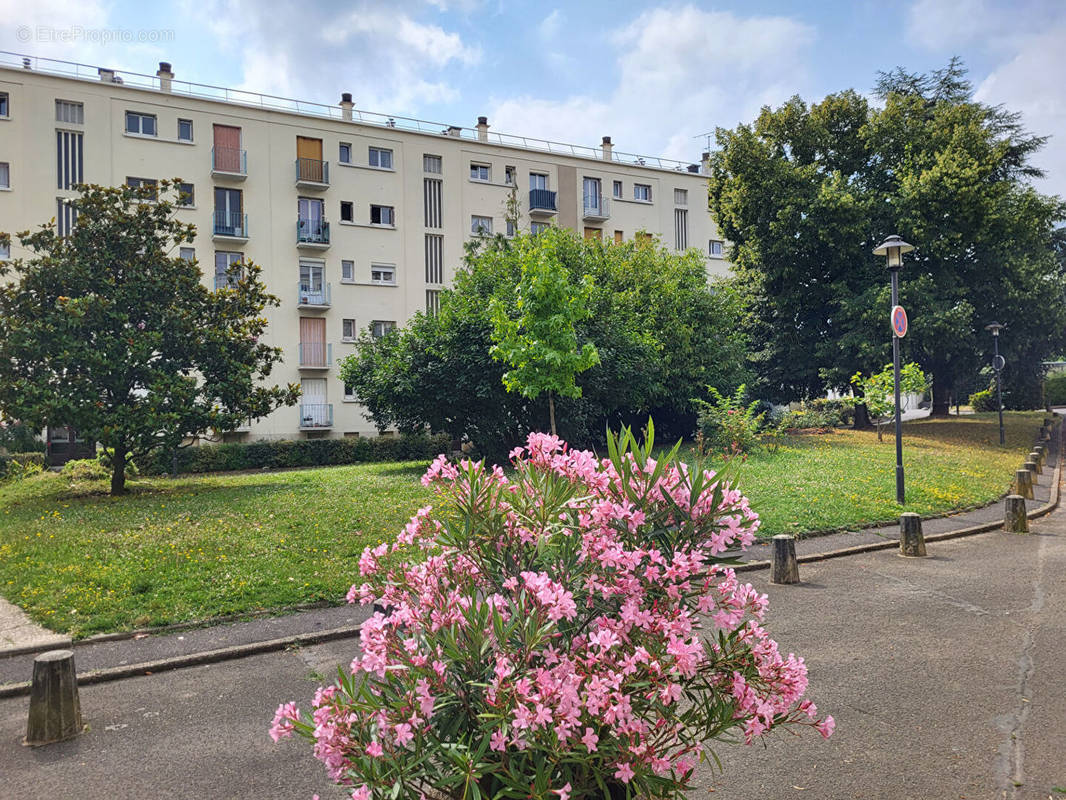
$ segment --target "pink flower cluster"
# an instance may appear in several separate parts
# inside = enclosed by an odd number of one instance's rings
[[[543,763],[555,764],[550,795],[564,800],[602,793],[591,773],[634,787],[642,796],[666,796],[686,787],[707,744],[739,730],[749,743],[782,724],[809,724],[828,738],[834,728],[832,717],[818,718],[816,706],[804,698],[808,675],[802,658],[783,655],[762,626],[767,600],[719,562],[722,552],[750,545],[759,523],[746,498],[708,469],[691,469],[672,455],[659,462],[629,436],[608,460],[570,449],[556,437],[533,433],[512,455],[513,477],[478,463],[435,460],[422,481],[438,488],[440,508],[420,508],[395,544],[366,550],[358,563],[365,583],[352,587],[347,599],[382,607],[361,628],[361,654],[351,662],[351,675],[315,694],[311,716],[301,721],[292,703],[279,707],[270,735],[276,739],[296,732],[310,739],[333,779],[354,788],[359,800],[400,783],[402,797],[414,799],[478,777],[483,795],[508,787],[527,795]],[[386,570],[380,560],[391,551],[404,563]],[[454,755],[477,753],[475,766]]]

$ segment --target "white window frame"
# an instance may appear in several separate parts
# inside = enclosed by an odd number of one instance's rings
[[[339,163],[348,164],[352,164],[352,147],[351,143],[345,142],[340,142],[338,150],[338,159]]]
[[[342,318],[342,327],[341,342],[353,342],[357,341],[358,335],[358,330],[355,318]]]
[[[514,237],[517,232],[517,227],[513,219],[506,219],[506,237]]]
[[[534,236],[544,232],[550,228],[550,223],[534,221],[530,221],[530,232]]]
[[[10,259],[10,242],[6,243],[0,243],[0,261],[6,261]]]
[[[350,386],[344,383],[343,390],[343,400],[346,402],[357,402],[357,398],[354,392]]]
[[[214,267],[215,285],[214,287],[216,291],[222,288],[229,288],[233,284],[227,282],[227,286],[223,287],[219,286],[219,278],[227,273],[230,266],[234,264],[243,262],[243,253],[234,251],[220,251],[216,250],[214,253]],[[219,256],[226,256],[226,271],[222,273],[219,272]]]
[[[388,333],[395,330],[396,325],[395,321],[375,320],[371,322],[371,332],[372,338],[376,340],[382,338]]]
[[[0,189],[11,189],[10,162],[0,162],[0,179]]]
[[[370,209],[370,224],[375,226],[388,227],[395,227],[396,214],[394,206],[375,204],[371,204]],[[374,222],[374,210],[378,209],[379,222]],[[387,222],[381,221],[386,217],[390,220]],[[387,213],[382,213],[386,211],[387,209]]]
[[[442,174],[442,157],[438,155],[424,154],[423,157],[423,172],[430,174]]]
[[[549,175],[544,173],[534,172],[530,172],[529,188],[531,191],[538,190],[549,191]],[[544,185],[534,185],[542,183]]]
[[[505,166],[505,178],[504,183],[508,186],[513,186],[517,185],[517,170],[515,166]]]
[[[639,202],[652,203],[652,186],[647,184],[634,183],[634,201]],[[641,197],[642,194],[646,196]]]
[[[6,92],[0,92],[0,119],[6,119],[10,118],[10,95]]]
[[[471,215],[471,233],[474,235],[491,235],[493,232],[493,219],[491,216]]]
[[[65,100],[57,98],[55,101],[56,109],[56,121],[62,123],[67,124],[84,125],[84,106],[82,102]]]
[[[190,143],[194,141],[194,124],[193,120],[185,118],[177,118],[177,141]],[[182,129],[183,123],[187,124],[189,133],[187,137],[182,136]]]
[[[708,256],[716,258],[724,258],[724,241],[720,240],[710,239],[708,246]]]
[[[688,206],[688,190],[686,189],[674,188],[674,204],[678,206]]]
[[[340,201],[340,209],[339,216],[341,222],[354,222],[354,201]],[[350,212],[348,218],[345,217],[345,207]]]
[[[374,146],[369,146],[368,151],[368,165],[375,168],[393,170],[393,149],[385,148]]]
[[[195,185],[190,182],[182,182],[177,185],[178,193],[179,195],[176,204],[179,207],[186,208],[195,207]],[[181,194],[183,194],[182,187],[186,186],[189,186],[188,198],[188,202],[182,202]]]
[[[343,259],[341,261],[341,283],[355,283],[355,260]]]
[[[617,199],[622,199],[623,195],[623,182],[620,180],[614,180],[612,189],[613,197]]]
[[[397,272],[395,264],[376,263],[371,262],[371,283],[377,285],[393,286],[397,285],[396,274]]]
[[[156,115],[137,111],[126,110],[124,120],[125,125],[124,132],[130,135],[135,135],[157,137],[158,133],[158,120]],[[153,132],[149,133],[144,132],[144,119],[152,119],[152,124]],[[130,122],[131,118],[138,118],[137,130],[130,130]]]
[[[479,162],[470,162],[470,180],[482,182],[491,182],[491,165]]]
[[[179,247],[179,257],[184,260],[190,262],[195,261],[195,248],[189,247]]]

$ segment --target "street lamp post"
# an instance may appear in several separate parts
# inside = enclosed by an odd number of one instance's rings
[[[902,457],[901,401],[900,392],[900,338],[906,333],[907,325],[906,315],[899,303],[898,288],[898,274],[902,264],[902,254],[915,250],[913,246],[905,242],[897,234],[888,237],[883,243],[873,250],[873,254],[885,256],[891,279],[891,314],[893,354],[895,413],[896,469],[896,490],[897,502],[902,506],[905,501],[904,471]]]
[[[1001,445],[1005,444],[1005,437],[1003,421],[1003,411],[1001,381],[1001,371],[1005,364],[1005,359],[999,354],[998,347],[999,332],[1006,326],[994,321],[984,327],[992,333],[994,349],[994,355],[992,364],[996,380],[997,394],[997,405],[999,425],[999,442]]]

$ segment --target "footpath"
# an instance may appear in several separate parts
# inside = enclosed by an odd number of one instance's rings
[[[721,746],[722,774],[705,766],[700,779],[713,796],[733,798],[1059,798],[1066,787],[1066,677],[1061,665],[1066,639],[1066,508],[1032,520],[1029,536],[992,531],[938,541],[935,536],[1003,522],[1003,504],[923,523],[930,557],[902,559],[893,543],[896,525],[797,541],[802,584],[787,586],[770,585],[768,571],[753,562],[744,578],[770,596],[769,628],[783,649],[805,655],[811,672],[810,698],[839,721],[837,734],[826,743],[811,730],[794,737],[783,731],[767,739],[767,747]],[[301,741],[274,745],[265,734],[277,703],[292,700],[305,707],[313,691],[354,655],[358,625],[368,612],[364,607],[346,606],[158,635],[101,638],[75,644],[82,709],[90,730],[74,740],[42,748],[22,748],[28,708],[25,686],[32,672],[32,653],[0,656],[0,798],[14,800],[75,796],[82,798],[204,798],[343,797]],[[1057,446],[1039,478],[1030,510],[1046,509],[1058,495]],[[748,557],[758,562],[768,549],[756,547]],[[858,553],[855,548],[883,546],[888,548]],[[831,556],[848,547],[848,557]]]

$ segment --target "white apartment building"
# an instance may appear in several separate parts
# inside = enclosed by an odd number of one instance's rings
[[[262,266],[265,285],[282,303],[267,312],[271,341],[285,350],[284,363],[275,367],[270,380],[303,386],[301,403],[252,422],[236,438],[294,438],[372,434],[376,431],[336,372],[360,333],[370,327],[377,335],[405,322],[417,311],[434,309],[462,260],[464,243],[481,233],[509,233],[504,204],[516,186],[522,209],[521,229],[534,232],[553,224],[617,242],[650,233],[677,250],[701,249],[710,273],[724,273],[723,244],[707,209],[706,163],[688,164],[615,152],[609,136],[595,149],[491,132],[484,116],[473,129],[360,111],[347,93],[336,107],[178,81],[165,62],[153,77],[0,51],[0,231],[26,230],[54,218],[61,234],[76,222],[72,186],[79,182],[120,186],[180,177],[187,197],[179,218],[197,226],[196,242],[180,254],[198,261],[208,285],[219,287],[230,262],[249,259]],[[26,257],[15,240],[1,258]]]

